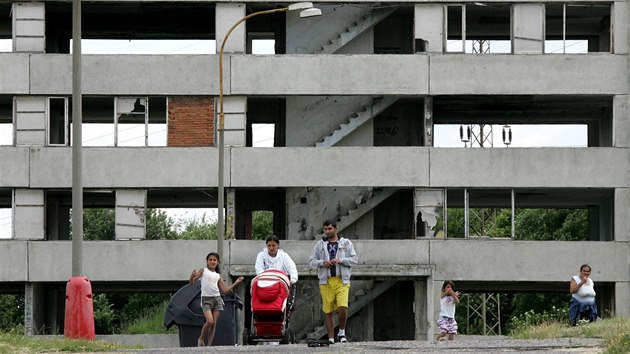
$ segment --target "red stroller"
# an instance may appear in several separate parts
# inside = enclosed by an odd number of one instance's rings
[[[292,331],[289,327],[289,322],[290,314],[294,304],[295,298],[295,287],[291,288],[291,284],[288,277],[284,272],[276,270],[267,270],[258,275],[251,281],[251,291],[252,329],[247,339],[248,344],[253,344],[257,342],[279,342],[282,344],[294,343],[295,339]]]

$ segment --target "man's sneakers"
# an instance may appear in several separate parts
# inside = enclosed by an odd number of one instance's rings
[[[340,344],[347,343],[347,340],[345,335],[338,335],[338,341]]]

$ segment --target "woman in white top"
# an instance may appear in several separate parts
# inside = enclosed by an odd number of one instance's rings
[[[279,270],[285,272],[290,278],[291,284],[295,284],[298,280],[298,274],[296,264],[288,254],[279,248],[280,242],[279,237],[272,235],[266,238],[266,248],[261,251],[257,256],[255,264],[255,270],[257,275],[268,269]]]
[[[206,256],[207,267],[192,271],[189,281],[190,286],[201,278],[201,305],[205,319],[206,320],[202,328],[198,342],[198,346],[205,346],[205,342],[206,336],[208,345],[211,345],[215,334],[216,326],[220,313],[223,309],[224,303],[221,296],[221,292],[225,293],[229,292],[237,285],[243,281],[243,277],[239,277],[232,285],[228,286],[225,285],[219,273],[220,257],[218,253],[212,252]]]
[[[570,282],[570,292],[572,296],[570,303],[569,319],[572,325],[577,325],[580,319],[586,319],[590,322],[599,319],[597,308],[595,302],[596,293],[594,289],[594,281],[590,278],[591,268],[588,264],[585,264],[580,267],[580,276],[573,276]]]

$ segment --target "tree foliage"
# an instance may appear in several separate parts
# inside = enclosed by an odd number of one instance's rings
[[[521,240],[556,240],[571,241],[588,240],[589,227],[588,222],[588,209],[515,209],[515,238]],[[470,210],[470,236],[511,237],[511,209],[502,208],[498,209],[487,208]],[[460,238],[465,236],[464,208],[450,208],[447,210],[448,226],[447,232],[449,238]],[[443,220],[439,218],[437,228],[441,228]],[[486,216],[483,218],[473,217],[477,214]]]
[[[273,212],[264,210],[252,211],[252,239],[257,240],[264,240],[269,236],[273,234]]]
[[[200,219],[195,218],[185,221],[181,227],[181,231],[178,236],[179,239],[196,240],[217,240],[217,226],[216,222],[212,222],[206,219],[205,215]]]
[[[515,226],[517,233],[517,238],[525,240],[559,240],[570,241],[587,240],[589,231],[588,220],[588,209],[521,209],[517,214],[515,220]]]
[[[6,332],[10,331],[24,323],[24,295],[10,294],[0,294],[0,332]]]
[[[148,208],[146,215],[146,239],[151,240],[167,239],[170,240],[178,238],[178,234],[174,228],[175,223],[171,217],[163,210],[160,209]]]
[[[87,208],[83,210],[83,222],[84,240],[115,240],[115,214],[114,209],[98,208]]]

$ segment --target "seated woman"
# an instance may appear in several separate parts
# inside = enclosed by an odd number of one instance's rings
[[[573,276],[570,283],[570,292],[572,296],[570,303],[569,316],[570,322],[573,326],[577,325],[580,320],[585,319],[591,322],[599,319],[597,308],[595,302],[595,297],[594,282],[589,277],[591,273],[591,267],[587,264],[585,264],[580,267],[580,276]]]

